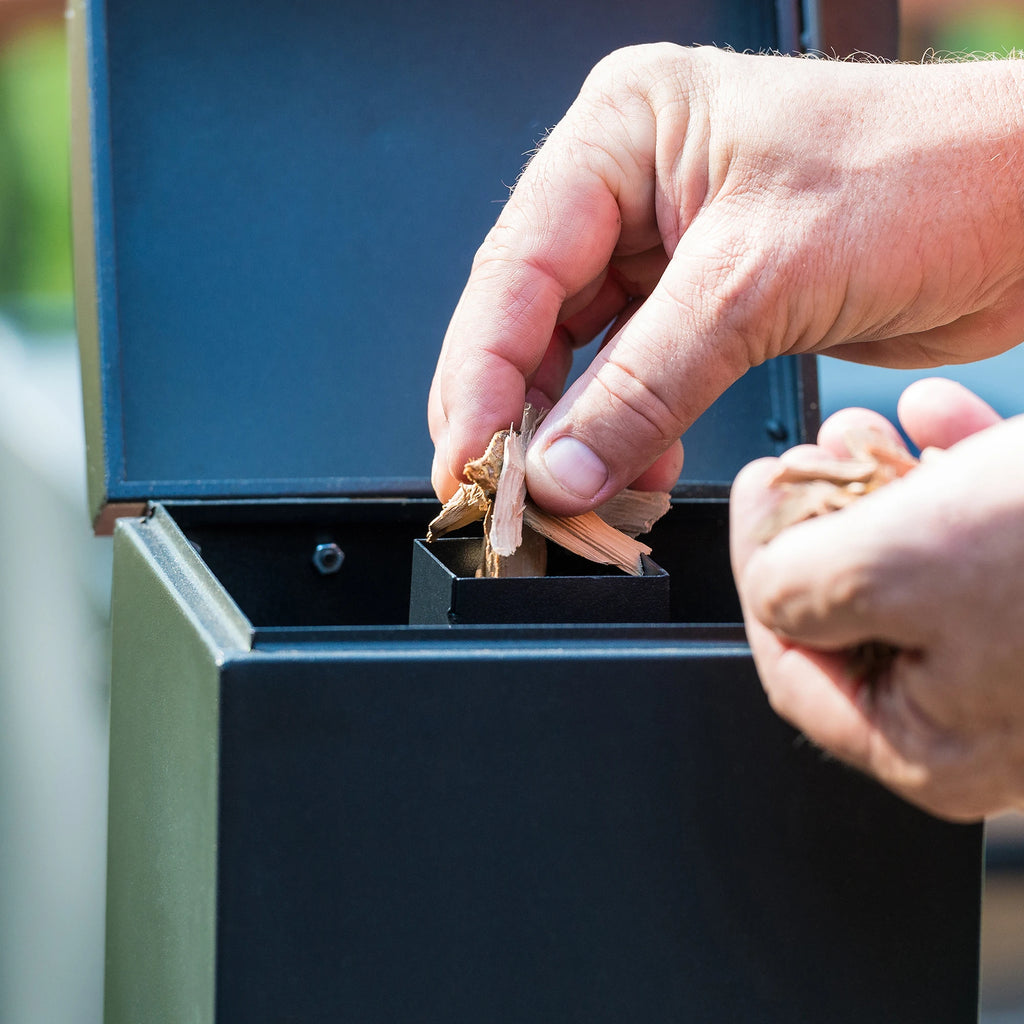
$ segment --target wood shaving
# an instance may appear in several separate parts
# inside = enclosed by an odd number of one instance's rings
[[[651,548],[609,525],[593,511],[572,517],[555,516],[543,511],[531,502],[525,508],[525,521],[530,528],[563,547],[597,563],[615,565],[628,574],[637,576],[643,575],[642,554],[651,554]]]
[[[522,542],[512,554],[505,556],[498,555],[491,546],[485,543],[483,562],[475,575],[493,578],[533,577],[542,577],[546,575],[547,567],[547,546],[545,538],[524,525],[522,533]]]
[[[526,502],[525,459],[525,447],[521,435],[512,430],[507,436],[504,445],[504,457],[494,497],[493,516],[490,530],[487,534],[489,544],[497,556],[510,557],[520,546],[523,539],[523,518]]]

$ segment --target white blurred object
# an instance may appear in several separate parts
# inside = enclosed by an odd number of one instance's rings
[[[0,321],[0,751],[0,1019],[7,1024],[40,1024],[52,1021],[98,1024],[102,1016],[103,941],[107,756],[107,634],[111,545],[93,538],[86,509],[84,447],[77,350],[72,335],[26,344]]]

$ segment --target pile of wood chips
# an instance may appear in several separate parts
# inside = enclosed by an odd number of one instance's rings
[[[815,454],[802,457],[799,449],[789,452],[770,485],[782,492],[782,498],[761,524],[757,539],[764,544],[789,526],[846,507],[861,497],[905,475],[920,463],[910,453],[882,435],[871,432],[858,432],[846,435],[845,440],[851,454],[849,458],[822,458]]]
[[[554,516],[538,508],[527,495],[525,477],[525,452],[543,415],[527,404],[519,431],[511,427],[494,434],[483,456],[465,465],[464,474],[469,482],[462,484],[429,526],[427,542],[482,519],[484,526],[484,553],[476,576],[499,577],[545,576],[547,558],[547,539],[589,560],[615,566],[632,575],[643,575],[642,554],[650,554],[651,548],[635,539],[638,534],[646,533],[670,507],[670,495],[665,492],[641,492],[627,489],[594,511],[577,516]]]
[[[884,436],[870,432],[850,433],[844,438],[852,457],[827,459],[809,455],[802,457],[799,450],[789,453],[770,484],[781,492],[781,499],[760,525],[757,539],[765,544],[789,526],[848,506],[865,495],[905,475],[919,464],[919,460]],[[885,640],[872,640],[857,645],[848,652],[847,671],[852,678],[874,683],[888,670],[901,649]],[[928,457],[932,450],[926,450],[921,457]]]

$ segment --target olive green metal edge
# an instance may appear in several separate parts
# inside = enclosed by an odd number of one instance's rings
[[[249,648],[251,628],[169,517],[159,509],[146,520],[120,520],[115,536],[113,610],[113,673],[111,693],[105,1024],[212,1024],[215,1013],[220,667],[227,657]]]
[[[87,28],[88,0],[69,0],[66,13],[70,90],[70,116],[71,194],[75,313],[80,354],[85,425],[88,497],[91,520],[96,521],[106,501],[105,431],[100,361],[97,278],[94,225],[94,185],[92,139],[92,116],[88,69],[89,65]]]
[[[188,540],[170,513],[159,503],[152,503],[144,519],[136,520],[133,530],[139,534],[157,567],[182,601],[182,611],[191,617],[197,631],[205,635],[211,648],[226,653],[251,650],[253,631],[252,624]]]

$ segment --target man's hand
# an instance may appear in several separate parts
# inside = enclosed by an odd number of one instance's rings
[[[907,475],[838,512],[791,527],[763,546],[756,541],[758,527],[776,497],[767,485],[779,460],[761,460],[744,469],[734,484],[732,500],[733,565],[755,661],[772,706],[821,746],[873,775],[902,796],[939,815],[965,821],[1011,806],[1024,807],[1024,535],[1024,416],[1002,422],[980,399],[950,381],[929,380],[911,386],[900,401],[900,421],[916,444],[944,449]],[[828,454],[847,454],[843,438],[852,430],[882,430],[898,441],[897,431],[872,412],[850,409],[832,416],[822,427],[818,443]],[[849,672],[848,649],[877,639],[901,649],[893,664],[874,682],[857,678]]]
[[[606,499],[627,484],[667,489],[681,469],[680,435],[715,398],[750,367],[779,354],[841,348],[844,357],[896,366],[925,366],[980,358],[1010,347],[1024,335],[1024,217],[1021,198],[1022,65],[1014,62],[911,66],[845,63],[741,54],[660,44],[618,51],[594,68],[575,103],[530,163],[477,256],[446,337],[430,397],[429,424],[437,449],[432,479],[441,498],[453,492],[465,461],[480,454],[492,434],[519,418],[525,400],[553,407],[528,454],[527,478],[533,498],[557,513],[576,513]],[[566,397],[560,398],[574,351],[611,321],[614,335]]]

